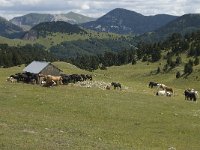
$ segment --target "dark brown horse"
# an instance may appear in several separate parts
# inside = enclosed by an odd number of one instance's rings
[[[118,88],[121,89],[121,84],[119,83],[113,82],[112,81],[111,86],[114,86],[114,89]]]
[[[154,86],[158,86],[158,83],[156,82],[151,82],[153,81],[149,82],[149,88],[153,88]]]

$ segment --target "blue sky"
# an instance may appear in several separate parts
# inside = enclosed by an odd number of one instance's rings
[[[99,17],[103,15],[111,10],[115,8],[123,8],[135,11],[144,15],[167,14],[175,15],[180,16],[187,13],[200,13],[200,0],[118,0],[120,1],[112,0],[0,0],[0,15],[10,20],[12,17],[19,16],[29,13],[35,12],[40,13],[48,13],[55,14],[66,13],[71,11],[92,17]]]

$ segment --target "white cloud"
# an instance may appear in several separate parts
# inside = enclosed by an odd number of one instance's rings
[[[13,6],[13,5],[10,1],[4,0],[0,0],[1,7],[9,7]]]
[[[86,15],[96,17],[102,16],[102,15],[115,8],[123,8],[135,11],[144,15],[167,14],[178,15],[182,15],[186,13],[200,13],[200,9],[199,8],[200,4],[200,0],[144,0],[122,0],[118,1],[114,0],[0,0],[0,11],[1,15],[6,17],[10,16],[14,16],[20,14],[25,14],[33,12],[54,13],[59,13],[57,12],[65,13],[70,11],[74,11]]]
[[[83,4],[81,7],[81,9],[86,10],[90,9],[90,6],[87,4]]]

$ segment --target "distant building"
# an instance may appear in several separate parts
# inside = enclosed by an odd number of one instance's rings
[[[35,74],[39,75],[38,76],[38,81],[36,82],[40,83],[40,75],[50,75],[59,76],[61,74],[62,70],[61,70],[49,62],[41,61],[33,61],[33,62],[28,65],[28,66],[23,69],[23,72],[27,72]]]

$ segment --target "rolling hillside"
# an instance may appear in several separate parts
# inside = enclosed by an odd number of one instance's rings
[[[121,34],[142,34],[146,32],[150,32],[155,30],[168,23],[173,20],[177,18],[176,16],[173,16],[161,14],[153,16],[144,16],[141,14],[131,11],[124,9],[118,8],[109,12],[105,15],[95,21],[82,24],[83,27],[86,28],[97,31],[104,32],[111,32]]]
[[[42,23],[33,27],[30,31],[26,33],[23,39],[25,40],[32,41],[35,43],[38,43],[45,46],[52,53],[60,58],[64,58],[75,57],[78,55],[91,55],[102,54],[106,51],[114,52],[121,51],[127,49],[128,49],[133,46],[132,45],[131,37],[114,34],[101,33],[88,30],[84,30],[76,25],[72,25],[68,23],[59,21],[55,22],[50,22]]]
[[[199,103],[184,100],[183,92],[185,88],[191,87],[200,90],[198,85],[200,81],[194,78],[184,79],[175,79],[174,73],[151,75],[150,71],[157,67],[161,62],[147,65],[146,63],[139,63],[136,65],[126,65],[118,67],[112,67],[105,70],[99,70],[92,72],[94,78],[94,82],[105,82],[109,83],[113,81],[121,82],[123,90],[104,90],[97,88],[88,88],[78,87],[74,85],[57,86],[52,88],[46,88],[39,86],[20,83],[13,84],[5,81],[6,77],[17,72],[21,72],[24,66],[4,69],[0,67],[0,91],[1,95],[0,104],[0,112],[1,116],[0,123],[1,142],[0,149],[19,149],[23,150],[27,149],[86,149],[90,150],[99,149],[167,149],[172,148],[185,150],[187,149],[198,150],[200,147],[199,142],[200,134],[196,134],[200,131],[199,122]],[[156,89],[152,89],[148,88],[149,81],[156,81],[167,85],[175,89],[175,96],[171,97],[161,97],[155,96]],[[90,73],[63,62],[57,62],[54,64],[65,72],[69,74],[76,73]]]
[[[62,21],[41,23],[35,26],[25,34],[24,38],[20,40],[12,40],[4,37],[0,37],[0,150],[36,150],[76,149],[99,150],[200,150],[200,109],[199,96],[196,102],[186,100],[183,94],[184,90],[189,88],[200,91],[200,64],[193,61],[200,58],[200,31],[182,35],[188,31],[198,30],[199,26],[199,15],[189,14],[176,19],[165,26],[160,28],[153,33],[148,33],[148,36],[153,39],[154,34],[161,38],[168,36],[164,41],[149,44],[142,41],[138,42],[137,48],[134,47],[135,41],[134,37],[109,33],[102,33],[89,30],[85,30],[77,26]],[[32,59],[58,62],[51,62],[66,74],[92,74],[93,81],[88,81],[55,86],[49,88],[38,85],[28,84],[20,82],[13,83],[6,81],[8,76],[21,72],[24,68]],[[126,20],[120,20],[121,8],[110,13],[114,16],[105,15],[105,25],[110,18],[113,31],[107,26],[97,26],[101,32],[105,27],[105,31],[121,33],[121,29],[124,29],[125,33],[142,33],[144,26],[140,28],[132,28],[127,24],[123,24]],[[102,69],[93,70],[90,72],[79,68],[71,64],[57,60],[64,58],[74,57],[76,62],[82,65],[87,65],[88,62],[96,62],[106,66]],[[174,90],[174,95],[170,97],[164,96],[156,96],[157,87],[150,89],[148,85],[150,81],[161,83],[166,85]],[[152,24],[165,18],[159,16],[152,16],[155,20],[148,24],[148,19],[142,20],[142,24],[150,25],[145,30],[152,30],[156,25],[156,29],[161,24]],[[122,89],[115,90],[111,85],[110,89],[101,86],[107,84],[109,87],[111,82],[116,82],[122,84]],[[129,12],[128,19],[133,13],[135,18],[147,18],[134,12]],[[185,67],[188,63],[192,68],[192,72],[185,72]],[[10,27],[9,23],[4,19],[0,19],[1,22],[6,22],[6,27]],[[90,55],[82,59],[85,61],[78,60],[81,56]],[[181,72],[180,77],[177,78],[177,72]],[[106,57],[101,57],[106,50]],[[124,62],[120,67],[118,61]],[[128,10],[122,10],[126,15]],[[109,67],[109,61],[113,66]],[[103,22],[103,18],[98,19]],[[130,54],[128,50],[132,50]]]

